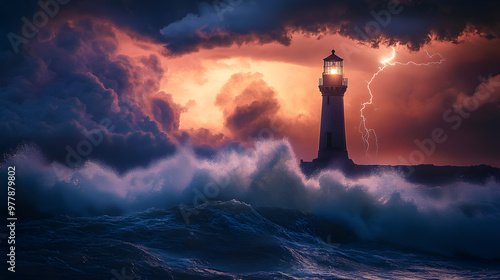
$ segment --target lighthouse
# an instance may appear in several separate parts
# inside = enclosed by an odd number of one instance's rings
[[[332,50],[332,54],[324,59],[324,63],[322,76],[319,80],[319,88],[322,97],[321,118],[321,122],[319,140],[318,160],[324,162],[351,162],[348,157],[346,146],[344,108],[344,95],[347,89],[348,81],[343,74],[343,59],[335,55],[335,50]]]
[[[342,169],[343,171],[350,172],[357,168],[353,161],[349,159],[346,144],[344,110],[344,95],[347,89],[348,81],[344,76],[343,71],[343,59],[335,55],[335,50],[332,50],[332,54],[324,59],[322,78],[319,79],[319,89],[321,93],[322,102],[321,111],[321,123],[320,128],[318,157],[311,162],[301,160],[300,165],[302,171],[309,176],[324,168],[333,167]]]

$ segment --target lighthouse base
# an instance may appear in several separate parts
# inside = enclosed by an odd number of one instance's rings
[[[349,173],[356,168],[356,164],[350,159],[349,159],[347,151],[344,149],[320,149],[318,153],[318,157],[311,162],[306,162],[301,160],[300,166],[302,170],[305,174],[310,175],[324,169],[328,168],[339,169],[345,172]]]

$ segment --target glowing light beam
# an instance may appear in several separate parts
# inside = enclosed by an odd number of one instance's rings
[[[370,97],[369,101],[362,103],[362,106],[360,110],[361,120],[358,129],[361,135],[366,154],[367,155],[370,148],[370,138],[372,134],[374,139],[376,149],[376,153],[378,153],[378,140],[377,135],[375,129],[367,127],[366,122],[366,116],[364,115],[364,111],[368,105],[373,105],[373,100],[374,96],[370,87],[375,78],[388,67],[397,65],[406,66],[410,65],[419,66],[423,66],[438,65],[444,62],[445,60],[439,53],[435,53],[431,55],[425,50],[426,54],[428,58],[432,59],[436,56],[439,56],[440,60],[423,63],[417,63],[413,61],[404,62],[390,62],[395,59],[396,55],[396,49],[392,46],[392,55],[388,58],[381,61],[383,66],[379,68],[377,72],[376,71],[368,82],[367,80],[367,87]]]

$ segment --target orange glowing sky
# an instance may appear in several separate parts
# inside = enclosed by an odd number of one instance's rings
[[[173,101],[188,108],[181,116],[179,130],[206,128],[213,134],[222,133],[229,140],[237,138],[224,124],[224,110],[215,104],[217,96],[224,86],[229,86],[236,96],[248,84],[226,85],[233,74],[255,74],[251,79],[261,80],[274,91],[280,106],[277,116],[285,121],[286,129],[274,134],[276,138],[289,138],[299,158],[310,160],[317,156],[317,152],[321,101],[317,84],[322,72],[322,59],[328,55],[334,46],[337,54],[344,59],[344,72],[349,81],[349,86],[345,95],[346,133],[349,155],[357,164],[401,164],[397,157],[405,157],[415,148],[414,139],[423,139],[429,136],[433,128],[446,125],[441,123],[441,114],[453,105],[451,101],[461,96],[473,94],[457,83],[452,74],[456,68],[483,60],[489,55],[496,53],[499,46],[498,41],[489,41],[478,36],[463,37],[459,44],[433,41],[418,52],[411,51],[403,46],[396,46],[396,55],[394,61],[406,62],[411,60],[420,63],[439,60],[439,58],[429,59],[424,51],[440,54],[447,60],[438,66],[392,66],[376,77],[371,86],[374,96],[373,105],[366,108],[367,126],[376,130],[378,135],[379,149],[378,154],[372,149],[367,155],[358,130],[361,104],[369,99],[367,82],[382,65],[384,59],[391,57],[393,47],[383,46],[374,49],[339,35],[326,35],[319,38],[294,33],[292,42],[289,46],[273,43],[262,45],[256,44],[208,49],[203,49],[197,52],[178,56],[160,55],[165,74],[161,82],[161,90],[173,96]],[[488,164],[499,166],[500,162],[497,158],[485,156],[476,151],[459,156],[449,156],[451,147],[467,147],[466,138],[450,130],[448,142],[437,148],[437,152],[425,159],[424,163],[443,164]],[[140,56],[164,53],[164,46],[131,38],[123,32],[117,32],[121,53],[131,56]],[[488,102],[499,102],[498,92]],[[475,159],[472,154],[479,154]]]

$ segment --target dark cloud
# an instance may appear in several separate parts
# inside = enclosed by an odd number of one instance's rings
[[[155,159],[173,153],[176,149],[168,134],[175,132],[179,126],[180,115],[184,109],[173,102],[172,97],[158,90],[163,71],[156,56],[142,57],[137,59],[117,54],[117,41],[110,25],[87,20],[83,20],[65,24],[54,30],[54,37],[44,42],[38,42],[15,57],[7,58],[17,62],[7,71],[2,67],[3,74],[0,80],[0,129],[3,133],[0,143],[0,152],[4,154],[17,148],[20,143],[35,143],[51,158],[62,162],[68,165],[79,164],[89,158],[98,159],[120,170],[125,170],[136,165],[144,165]]]
[[[277,42],[286,45],[290,43],[292,32],[296,31],[314,35],[337,32],[345,36],[367,42],[375,46],[381,43],[401,43],[415,50],[431,40],[432,35],[438,40],[455,41],[465,31],[478,32],[490,38],[499,36],[499,21],[492,11],[500,9],[500,4],[496,1],[403,1],[372,1],[329,1],[325,0],[309,1],[289,0],[271,1],[227,1],[223,4],[212,6],[202,2],[197,13],[187,14],[183,19],[166,25],[161,31],[168,43],[167,48],[174,52],[189,52],[199,47],[210,48],[217,46],[227,46],[235,43],[240,44],[252,41],[262,43]]]
[[[222,88],[216,98],[216,105],[222,108],[225,120],[224,124],[230,131],[234,138],[245,141],[254,138],[267,136],[264,132],[270,129],[271,123],[278,113],[280,106],[276,97],[276,93],[266,82],[262,80],[262,74],[258,73],[240,73],[233,74],[226,84]]]
[[[181,132],[177,137],[180,144],[199,145],[203,148],[212,147],[210,148],[221,147],[233,141],[225,135],[221,133],[214,133],[209,130],[205,128],[200,128],[196,129],[190,128],[192,129],[186,129]]]
[[[267,116],[271,116],[279,109],[279,105],[274,99],[269,101],[254,101],[250,104],[236,107],[233,112],[230,113],[226,120],[226,126],[233,131],[237,131],[247,136],[251,136],[255,134],[259,128],[265,128],[270,120]]]
[[[85,16],[91,16],[112,21],[117,26],[135,31],[134,36],[145,36],[165,44],[168,50],[174,53],[184,53],[194,51],[200,48],[210,48],[252,42],[265,43],[276,42],[287,45],[291,42],[292,32],[301,32],[320,36],[325,33],[339,33],[345,36],[368,42],[375,46],[381,43],[401,43],[415,50],[431,40],[432,35],[438,40],[455,41],[465,31],[479,33],[488,38],[499,37],[500,23],[494,12],[500,9],[500,1],[453,1],[411,0],[389,1],[343,0],[339,1],[319,0],[312,1],[290,0],[267,1],[261,0],[179,1],[149,0],[143,1],[131,0],[126,2],[114,0],[97,1],[81,0],[61,5],[59,14],[49,19],[49,23],[63,17],[70,18]],[[10,32],[20,34],[23,23],[20,18],[25,17],[31,20],[34,13],[42,9],[35,1],[10,1],[2,6],[4,24],[0,28],[1,33],[6,34]],[[5,50],[12,50],[8,38],[4,36],[0,46]],[[44,29],[40,28],[39,37],[46,37]]]
[[[176,131],[179,129],[180,115],[184,110],[183,108],[174,102],[171,96],[164,93],[159,93],[164,96],[153,98],[151,101],[152,112],[155,119],[161,126],[163,129],[163,131],[170,132]]]
[[[133,0],[129,1],[113,0],[96,1],[82,0],[62,0],[59,2],[69,2],[63,5],[59,4],[58,12],[52,17],[50,17],[46,26],[39,28],[38,36],[41,37],[47,36],[47,27],[56,22],[62,19],[75,19],[84,16],[91,16],[98,19],[103,19],[112,21],[115,25],[132,30],[141,35],[146,36],[159,41],[163,40],[159,30],[167,24],[180,19],[188,13],[197,11],[197,3],[192,1],[154,0],[141,1]],[[0,41],[0,49],[5,50],[12,50],[10,42],[6,35],[10,32],[21,35],[23,24],[22,18],[24,17],[33,23],[33,16],[39,11],[43,10],[36,0],[28,0],[26,1],[5,1],[0,4],[0,15],[2,19],[2,25],[0,25],[0,34],[2,34]],[[53,2],[58,0],[41,0],[44,2]]]

